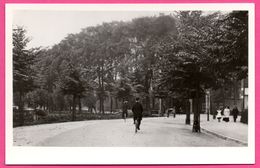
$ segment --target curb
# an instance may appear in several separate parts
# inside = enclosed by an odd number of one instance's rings
[[[216,133],[212,131],[206,129],[202,127],[201,126],[201,130],[209,134],[211,134],[218,137],[222,139],[233,141],[240,144],[244,146],[248,146],[248,143],[246,142],[240,141],[242,140],[237,140],[237,139],[226,136],[218,133]]]

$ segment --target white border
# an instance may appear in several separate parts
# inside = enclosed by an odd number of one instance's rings
[[[82,164],[167,164],[255,164],[255,51],[255,22],[254,4],[250,3],[235,4],[231,3],[227,4],[215,3],[209,4],[201,3],[199,4],[6,4],[6,164],[73,164],[77,165]],[[249,96],[248,100],[249,106],[249,118],[248,147],[155,147],[93,147],[83,147],[79,148],[69,147],[17,147],[13,146],[12,110],[12,83],[13,85],[12,76],[12,16],[14,10],[61,10],[66,11],[77,10],[100,11],[162,11],[185,10],[201,10],[214,11],[219,10],[223,11],[238,10],[249,10]]]

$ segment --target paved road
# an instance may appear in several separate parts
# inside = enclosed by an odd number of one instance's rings
[[[75,147],[79,146],[92,147],[186,147],[197,146],[206,147],[213,146],[211,147],[228,146],[242,146],[235,142],[222,139],[215,136],[204,133],[192,133],[191,126],[185,125],[182,121],[171,118],[144,118],[142,122],[141,129],[138,133],[134,133],[134,127],[132,119],[127,119],[126,123],[122,120],[109,120],[87,121],[54,124],[50,124],[26,127],[14,128],[14,145],[23,146],[58,146],[69,147],[67,146]]]

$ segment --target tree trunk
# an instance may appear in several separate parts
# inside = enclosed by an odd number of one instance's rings
[[[246,111],[245,110],[245,79],[242,80],[243,84],[242,82],[243,86],[243,99],[242,108],[242,112]]]
[[[76,117],[76,95],[73,95],[73,99],[72,110],[72,121],[75,121]]]
[[[190,111],[188,111],[190,110],[186,111],[186,117],[185,124],[190,125]]]
[[[99,112],[102,113],[102,90],[101,77],[100,66],[98,69],[98,77],[99,91]]]
[[[159,107],[158,116],[161,116],[163,112],[162,111],[162,98],[159,98]],[[154,103],[154,98],[153,100],[153,105]],[[154,110],[154,107],[153,108]]]
[[[82,111],[81,101],[81,97],[79,95],[78,97],[78,103],[79,113],[83,112]]]
[[[211,103],[210,109],[213,114],[213,119],[216,119],[216,110],[213,111],[213,109],[212,100],[210,98],[210,105]]]
[[[150,101],[150,96],[148,94],[146,97],[146,109],[149,116],[151,114]]]
[[[150,96],[151,98],[150,91],[151,84],[152,74],[152,70],[148,68],[145,76],[145,87],[146,99],[145,103],[146,101],[146,108],[148,115],[151,115],[151,106],[150,102],[151,104],[151,100]]]
[[[152,108],[154,111],[155,107],[155,98],[153,96],[152,101]],[[160,99],[160,101],[161,101],[161,100]]]
[[[190,125],[190,115],[192,111],[192,99],[190,99],[189,102],[190,107],[189,110],[186,110],[186,119],[185,124]]]
[[[205,102],[206,108],[205,108],[207,115],[207,121],[209,121],[209,114],[210,116],[209,111],[210,111],[209,108],[209,96],[207,92],[206,91],[205,98]]]
[[[102,114],[104,114],[104,64],[102,61],[102,68],[101,66],[102,70],[101,77],[101,82],[102,94],[101,98],[102,96]]]
[[[102,113],[102,99],[100,94],[99,100],[100,98],[99,105],[99,113]]]
[[[18,106],[19,110],[19,125],[22,126],[24,125],[24,113],[23,106],[23,102],[22,97],[23,99],[23,94],[21,90],[19,93],[19,106],[18,104],[19,108]]]
[[[113,110],[113,98],[110,94],[110,111],[112,114]]]
[[[46,106],[44,105],[44,107],[46,107],[46,109],[48,111],[49,114],[52,111],[52,103],[51,103],[51,99],[53,98],[51,97],[51,92],[48,90],[48,98],[47,98],[47,105]],[[45,104],[45,103],[44,104]],[[48,110],[47,109],[48,109]]]
[[[196,99],[195,106],[196,104],[196,109],[194,113],[193,129],[191,130],[194,132],[200,132],[200,116],[199,101],[199,94],[200,88],[199,90],[199,85],[197,86],[196,95]]]
[[[234,86],[234,106],[238,105],[237,104],[236,100],[237,90],[237,85],[235,79],[234,81],[233,84],[234,82],[233,88]]]
[[[114,108],[118,109],[118,99],[116,98],[115,102],[115,106],[117,107]]]
[[[226,93],[225,88],[226,88],[225,85],[223,89],[222,87],[223,93],[223,109],[224,109],[226,105],[225,98],[226,100],[226,95],[225,91]]]

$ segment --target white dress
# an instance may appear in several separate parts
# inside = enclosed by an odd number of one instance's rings
[[[224,115],[223,120],[227,122],[229,122],[230,110],[231,109],[225,108],[224,111]]]
[[[226,108],[224,110],[224,116],[225,118],[229,118],[230,114],[230,109]]]
[[[221,110],[217,110],[217,117],[216,115],[217,119],[221,119],[222,115],[221,114]]]

